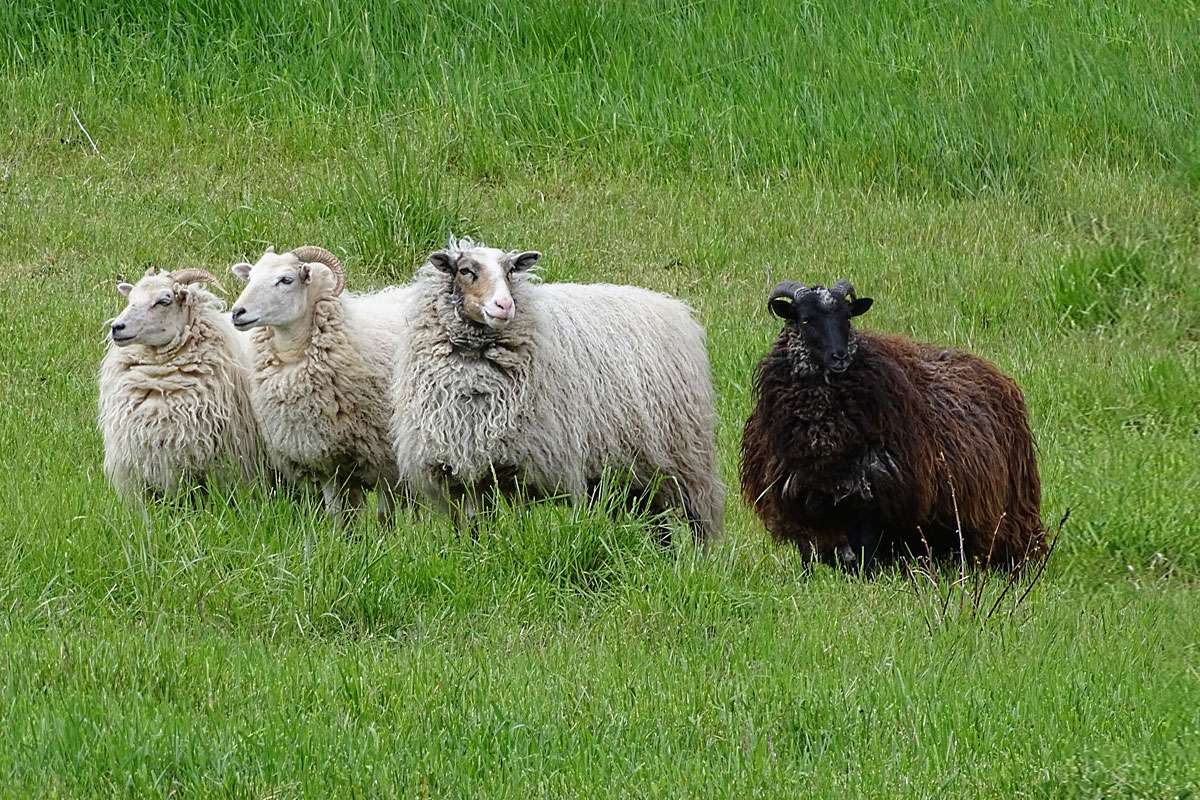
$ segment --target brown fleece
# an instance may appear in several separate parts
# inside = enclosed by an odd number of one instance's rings
[[[1018,385],[986,361],[970,354],[870,332],[851,332],[851,366],[841,375],[817,368],[795,329],[789,324],[756,369],[754,392],[757,403],[745,426],[742,444],[741,484],[743,495],[777,541],[789,541],[826,562],[848,541],[851,527],[865,520],[881,529],[879,556],[925,555],[927,542],[934,556],[957,554],[959,523],[966,557],[982,564],[1010,565],[1041,553],[1045,545],[1040,513],[1040,482],[1025,403]]]

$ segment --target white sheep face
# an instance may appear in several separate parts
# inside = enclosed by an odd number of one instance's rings
[[[505,252],[494,248],[477,246],[462,250],[452,249],[437,251],[430,256],[430,264],[451,277],[453,293],[464,316],[469,320],[497,331],[502,330],[512,323],[518,311],[512,292],[511,283],[517,275],[532,268],[541,256],[537,251]]]
[[[336,279],[331,270],[322,264],[301,262],[292,252],[277,254],[269,250],[254,265],[242,262],[232,267],[233,275],[247,284],[232,308],[232,321],[239,331],[261,326],[290,327],[309,316],[315,298],[329,291],[335,286]]]
[[[136,344],[151,347],[164,347],[178,340],[183,334],[187,321],[187,315],[184,307],[187,296],[187,289],[177,285],[169,274],[146,275],[135,284],[121,282],[117,284],[117,291],[128,299],[127,305],[123,312],[110,323],[110,337],[119,348]]]

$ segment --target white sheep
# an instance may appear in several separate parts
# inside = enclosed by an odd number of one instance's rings
[[[394,408],[392,438],[402,480],[443,507],[474,515],[482,492],[519,490],[533,496],[565,494],[577,499],[587,498],[608,471],[627,478],[637,495],[651,494],[651,508],[681,510],[699,541],[708,542],[721,532],[724,488],[715,470],[714,398],[703,330],[686,304],[662,294],[631,286],[534,283],[529,271],[541,257],[538,252],[507,252],[452,237],[447,249],[434,252],[417,274],[410,332],[397,352],[391,395]]]
[[[238,479],[254,478],[259,465],[259,444],[249,397],[247,349],[223,312],[224,304],[200,284],[216,284],[212,275],[202,270],[189,269],[158,273],[150,269],[135,285],[119,282],[116,290],[129,299],[125,310],[110,322],[110,343],[99,370],[99,425],[104,441],[104,472],[118,493],[133,500],[146,494],[168,495],[206,482],[210,477],[225,474]]]
[[[252,334],[254,361],[250,394],[267,454],[275,467],[288,479],[299,484],[314,482],[321,486],[327,512],[339,523],[362,505],[364,490],[377,489],[380,521],[391,521],[399,477],[387,430],[391,413],[386,394],[395,348],[405,329],[408,289],[398,287],[366,295],[342,294],[346,281],[342,265],[332,253],[319,247],[306,246],[284,253],[267,252],[253,265],[243,261],[231,269],[247,285],[232,309],[232,323],[240,330],[258,329]]]

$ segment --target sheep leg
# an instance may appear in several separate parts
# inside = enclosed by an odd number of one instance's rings
[[[356,512],[362,508],[365,502],[365,492],[363,487],[359,484],[352,481],[347,489],[348,499],[348,511],[352,513]]]
[[[438,509],[445,510],[445,506],[440,497],[422,495],[414,485],[407,481],[400,481],[391,486],[391,500],[393,505],[392,524],[394,525],[397,512],[402,508],[410,511],[414,519],[419,520],[424,518],[426,512]]]
[[[390,528],[394,525],[395,509],[395,489],[393,485],[385,481],[379,485],[377,493],[377,519],[381,528]]]
[[[880,542],[880,530],[878,524],[870,518],[864,517],[855,521],[850,527],[848,533],[848,544],[842,547],[849,549],[849,559],[843,552],[843,560],[864,569],[870,568],[877,555]]]
[[[478,543],[479,537],[479,526],[480,526],[478,509],[473,493],[469,493],[463,497],[459,510],[460,520],[460,526],[465,525],[470,537],[472,543]]]
[[[337,479],[333,476],[322,483],[322,491],[326,513],[331,517],[336,528],[343,528],[346,523],[344,505],[340,485]]]
[[[452,502],[451,507],[456,526],[460,532],[466,530],[473,544],[479,541],[479,516],[476,497],[473,490],[468,489]]]
[[[138,504],[145,530],[148,534],[152,532],[152,526],[147,498],[143,497],[139,499]]]
[[[473,509],[467,510],[459,503],[455,503],[451,508],[451,516],[456,530],[460,536],[465,532],[470,538],[472,543],[478,543],[480,522],[478,516]]]

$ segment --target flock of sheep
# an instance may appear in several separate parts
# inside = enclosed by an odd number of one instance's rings
[[[703,330],[686,304],[662,294],[631,286],[540,283],[534,273],[538,251],[504,251],[452,236],[447,247],[432,253],[409,284],[368,294],[346,293],[342,263],[329,251],[309,245],[231,268],[245,287],[229,312],[210,288],[218,282],[205,270],[149,271],[135,284],[117,284],[128,305],[110,324],[110,343],[99,373],[99,423],[105,442],[104,472],[120,495],[133,499],[172,494],[219,480],[247,481],[268,475],[299,492],[319,486],[329,515],[343,525],[374,490],[381,521],[389,525],[397,502],[418,502],[445,510],[467,527],[498,498],[589,500],[607,478],[617,477],[641,508],[680,515],[704,545],[720,536],[725,492],[716,467],[714,396]],[[755,374],[756,405],[742,437],[741,493],[777,540],[794,542],[813,558],[859,568],[911,555],[960,553],[982,564],[1018,565],[1044,551],[1038,472],[1024,402],[1017,385],[977,356],[853,329],[850,321],[872,305],[844,281],[829,289],[786,282],[772,290],[768,306],[786,325]]]

